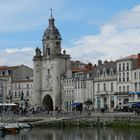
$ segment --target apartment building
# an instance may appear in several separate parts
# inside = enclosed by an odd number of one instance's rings
[[[32,92],[33,86],[33,70],[27,66],[23,65],[19,65],[21,66],[0,66],[0,73],[1,83],[3,82],[2,86],[0,87],[5,87],[3,91],[2,90],[3,102],[8,102],[8,103],[12,102],[19,103],[21,95],[22,97],[24,93],[25,93],[24,99],[28,99],[27,101],[31,101],[31,95],[34,93]],[[25,87],[27,86],[27,90],[25,91]],[[29,99],[27,97],[29,94]]]
[[[116,98],[115,94],[117,89],[117,83],[116,78],[117,80],[116,66],[116,62],[112,61],[110,62],[106,61],[105,60],[103,64],[101,60],[99,60],[97,65],[94,71],[95,74],[94,79],[94,88],[95,104],[95,109],[100,110],[102,108],[107,108],[111,109],[115,108],[116,104]]]

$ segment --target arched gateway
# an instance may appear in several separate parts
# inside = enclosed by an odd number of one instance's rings
[[[50,112],[51,111],[53,110],[53,101],[50,95],[46,95],[43,99],[43,106],[47,108]]]

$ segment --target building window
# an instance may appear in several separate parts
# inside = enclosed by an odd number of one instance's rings
[[[98,70],[97,75],[98,79],[100,76],[100,72]]]
[[[129,86],[127,84],[127,92],[129,92]]]
[[[105,76],[105,69],[103,72],[104,78]]]
[[[134,79],[137,79],[137,73],[135,71],[134,75]]]
[[[129,81],[129,72],[127,72],[127,81]]]
[[[119,64],[119,71],[121,71],[121,64]]]
[[[125,73],[123,73],[123,83],[125,80]]]
[[[75,80],[74,85],[75,83],[75,88],[77,88],[77,82]]]
[[[29,95],[29,91],[27,91],[27,98]]]
[[[12,75],[11,74],[11,70],[8,70],[8,76]]]
[[[50,69],[46,70],[48,71],[48,75],[50,75]]]
[[[119,92],[121,92],[121,86],[119,86]]]
[[[78,90],[80,87],[80,85],[78,81]]]
[[[137,83],[134,83],[134,90],[137,91]]]
[[[81,88],[83,88],[83,82],[81,80]]]
[[[20,92],[19,90],[18,97],[20,97]]]
[[[114,108],[114,96],[111,96],[111,102],[110,100],[111,106],[111,108]]]
[[[86,82],[84,82],[84,88],[86,88]]]
[[[129,63],[127,63],[127,70],[129,70]]]
[[[112,78],[113,74],[113,70],[110,70],[110,75]]]
[[[29,84],[27,84],[27,89],[29,89]]]
[[[125,63],[123,63],[123,72],[125,69]]]
[[[15,92],[15,97],[17,97],[17,92]]]
[[[103,88],[105,92],[106,90],[106,83],[104,83]]]
[[[123,92],[125,92],[125,86],[123,86]]]
[[[121,73],[119,73],[119,82],[121,82]]]
[[[20,89],[20,83],[18,86],[18,89]]]
[[[97,91],[100,91],[100,84],[97,84]]]
[[[113,83],[111,83],[111,91],[113,91]]]
[[[3,76],[5,76],[5,72],[3,70],[2,75]]]

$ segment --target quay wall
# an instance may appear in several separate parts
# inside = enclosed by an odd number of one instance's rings
[[[35,127],[59,127],[63,128],[78,127],[105,127],[103,126],[109,127],[113,127],[130,128],[140,128],[140,117],[138,116],[82,116],[80,117],[49,117],[32,117],[24,118],[20,119],[20,121],[30,123]]]

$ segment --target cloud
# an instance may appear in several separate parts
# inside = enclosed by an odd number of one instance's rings
[[[49,9],[53,6],[56,12],[64,6],[65,2],[65,0],[41,0],[37,1],[31,0],[22,0],[24,1],[14,0],[11,1],[7,0],[3,0],[5,1],[0,1],[0,15],[1,19],[0,26],[0,33],[7,32],[13,32],[26,31],[30,31],[40,29],[42,26],[47,24],[47,20],[50,13]]]
[[[21,53],[19,52],[24,53],[24,52],[27,53],[33,51],[34,51],[34,49],[29,47],[25,48],[20,48],[22,49],[13,48],[8,48],[4,51],[8,54],[10,54]]]
[[[121,57],[126,56],[132,54],[136,54],[140,52],[140,5],[139,5],[135,7],[134,8],[127,11],[123,11],[104,24],[100,27],[100,33],[96,35],[90,35],[84,36],[80,38],[73,42],[73,47],[67,49],[68,53],[70,53],[73,59],[78,59],[84,61],[91,61],[94,63],[96,63],[98,59],[106,60],[115,60]]]
[[[7,66],[19,65],[24,64],[28,66],[33,67],[33,61],[32,61],[35,50],[34,52],[34,48],[29,47],[25,47],[20,49],[12,48],[8,48],[4,50],[0,50],[0,65],[9,65]]]

